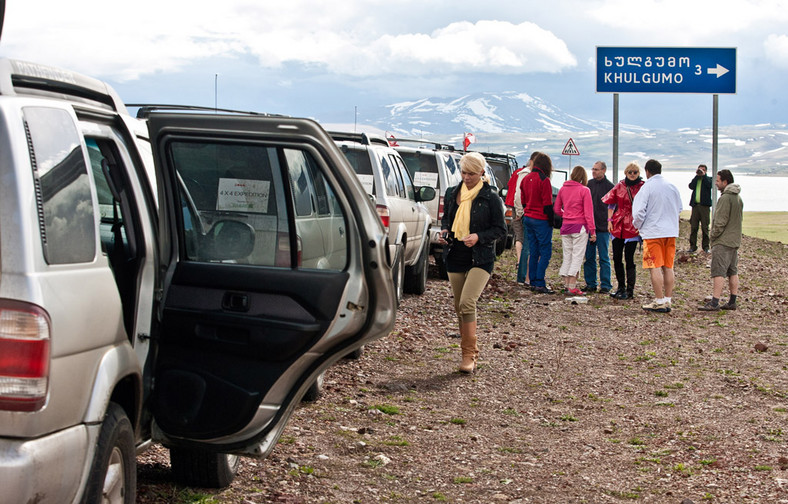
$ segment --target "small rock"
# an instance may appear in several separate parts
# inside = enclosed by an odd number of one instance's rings
[[[694,502],[690,499],[685,499],[681,501],[681,504],[694,504]]]
[[[765,352],[769,349],[768,348],[765,344],[761,343],[757,343],[756,345],[755,343],[754,349],[759,352]]]
[[[374,460],[378,460],[381,464],[383,466],[387,465],[387,464],[391,463],[392,460],[384,454],[380,454],[376,456],[375,455]]]

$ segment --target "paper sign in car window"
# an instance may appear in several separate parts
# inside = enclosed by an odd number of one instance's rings
[[[416,172],[414,175],[414,185],[419,186],[427,186],[437,188],[438,178],[438,173],[422,172]]]
[[[366,192],[371,195],[373,194],[374,179],[374,175],[364,174],[357,174],[358,178]]]
[[[220,178],[218,187],[217,210],[222,211],[250,212],[259,213],[267,213],[270,190],[270,181],[243,179]]]

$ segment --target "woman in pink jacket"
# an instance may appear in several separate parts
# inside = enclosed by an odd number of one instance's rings
[[[572,171],[570,179],[564,183],[558,193],[554,206],[555,214],[562,217],[563,221],[560,232],[562,238],[563,262],[559,272],[563,279],[566,292],[572,295],[584,295],[583,291],[576,287],[577,278],[584,258],[587,241],[596,241],[596,231],[590,190],[586,187],[587,181],[587,173],[585,168],[577,165]]]
[[[640,168],[637,162],[630,162],[625,169],[625,178],[616,184],[613,189],[602,198],[602,202],[608,205],[608,229],[612,236],[613,260],[618,286],[618,290],[610,295],[615,299],[626,300],[633,298],[636,279],[636,268],[634,256],[638,243],[641,239],[638,231],[633,224],[632,205],[634,198],[644,183],[640,175]],[[626,261],[626,270],[623,266],[622,256]]]

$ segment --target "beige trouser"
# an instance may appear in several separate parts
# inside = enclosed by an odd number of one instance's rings
[[[470,322],[476,321],[476,308],[477,302],[490,277],[488,272],[480,268],[471,268],[467,273],[448,273],[449,278],[453,293],[455,311],[457,314],[460,324]]]

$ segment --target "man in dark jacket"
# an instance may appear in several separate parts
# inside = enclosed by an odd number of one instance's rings
[[[712,181],[711,177],[706,175],[707,169],[706,165],[700,164],[696,171],[696,175],[688,185],[692,192],[690,200],[691,212],[690,223],[691,227],[689,241],[689,252],[697,252],[697,238],[699,226],[702,232],[702,248],[706,254],[710,252],[709,234],[710,214],[712,202]]]
[[[596,240],[593,242],[589,240],[586,249],[583,271],[586,285],[582,290],[589,292],[595,292],[597,287],[597,266],[596,255],[599,254],[599,285],[601,293],[609,293],[612,287],[611,280],[611,266],[609,253],[610,235],[608,231],[608,207],[600,200],[615,186],[606,176],[606,163],[598,161],[592,166],[592,178],[588,180],[587,186],[590,190],[592,199],[596,232]]]

